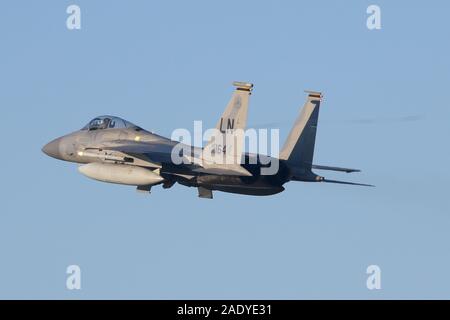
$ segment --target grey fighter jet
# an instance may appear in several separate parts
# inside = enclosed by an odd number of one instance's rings
[[[150,192],[151,187],[160,184],[166,189],[177,183],[185,186],[198,188],[198,195],[202,198],[213,198],[213,190],[248,195],[273,195],[283,191],[285,183],[291,181],[316,182],[324,182],[365,186],[372,185],[326,179],[314,173],[312,169],[337,171],[349,173],[360,171],[356,169],[326,166],[313,164],[313,158],[317,125],[322,94],[318,92],[308,92],[307,100],[277,158],[264,155],[245,152],[243,131],[246,127],[248,103],[254,85],[248,83],[234,82],[235,90],[222,116],[217,123],[216,130],[219,134],[211,138],[204,148],[194,147],[156,134],[118,117],[112,116],[100,116],[95,118],[80,130],[53,140],[43,147],[42,151],[53,158],[81,164],[79,171],[87,177],[104,182],[136,186],[140,192]],[[273,163],[277,164],[275,172],[264,173]],[[223,161],[224,157],[233,159],[236,161]]]

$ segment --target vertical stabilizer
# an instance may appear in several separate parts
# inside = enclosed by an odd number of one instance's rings
[[[318,122],[319,110],[322,98],[322,94],[318,92],[307,91],[308,95],[307,100],[290,133],[280,153],[280,159],[286,160],[293,165],[305,168],[310,170],[312,165],[317,127]]]
[[[240,164],[242,154],[244,150],[244,133],[246,126],[249,101],[249,97],[253,88],[253,84],[241,82],[234,82],[233,84],[236,88],[225,110],[217,123],[215,133],[209,141],[204,150],[204,158],[209,165],[216,164]]]

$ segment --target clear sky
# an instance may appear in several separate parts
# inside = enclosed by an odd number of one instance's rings
[[[0,8],[0,106],[2,113],[2,172],[0,224],[0,298],[158,298],[233,298],[278,299],[315,298],[450,298],[450,212],[449,187],[450,82],[449,1],[270,1],[16,1],[3,1]],[[321,108],[314,163],[359,168],[364,172],[351,175],[321,172],[327,177],[376,184],[376,189],[319,183],[288,183],[284,193],[269,197],[251,197],[216,192],[213,200],[197,199],[197,190],[177,185],[168,191],[156,186],[149,197],[137,194],[132,187],[104,184],[87,179],[78,173],[77,165],[52,159],[41,153],[41,147],[51,139],[81,128],[93,117],[103,114],[119,115],[143,127],[168,136],[176,128],[193,128],[193,120],[203,120],[205,125],[214,126],[231,95],[233,79],[255,83],[249,111],[249,125],[271,124],[278,128],[283,142],[305,98],[304,89],[323,91],[325,98]],[[82,269],[82,290],[66,290],[66,267],[75,264]],[[366,266],[377,264],[382,270],[382,290],[366,289]],[[66,29],[66,7],[74,3],[81,7],[81,30]],[[382,30],[367,30],[367,7],[371,4],[380,5]]]

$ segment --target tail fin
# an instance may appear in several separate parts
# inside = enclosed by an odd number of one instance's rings
[[[249,98],[254,84],[239,82],[233,82],[233,84],[236,88],[226,108],[216,126],[217,132],[220,136],[213,135],[205,147],[204,152],[213,162],[225,156],[235,159],[240,163],[240,159],[242,155],[244,147],[244,136],[242,133],[246,128]]]
[[[280,153],[280,159],[286,160],[294,165],[302,167],[310,170],[312,165],[319,112],[322,95],[320,92],[315,92],[307,91],[309,94],[306,102],[291,131]]]

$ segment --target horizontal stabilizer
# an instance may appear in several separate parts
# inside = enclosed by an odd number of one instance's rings
[[[350,173],[355,172],[359,172],[362,170],[356,169],[347,168],[328,166],[316,165],[312,165],[312,169],[324,170],[335,171]]]
[[[332,180],[324,179],[320,181],[323,182],[331,183],[342,184],[351,185],[362,186],[371,187],[375,187],[374,185],[358,183],[344,181]]]

